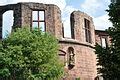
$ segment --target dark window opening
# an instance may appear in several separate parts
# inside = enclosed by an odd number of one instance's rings
[[[62,22],[62,35],[64,39],[64,27]]]
[[[74,39],[75,39],[74,30],[73,26],[72,28],[71,26],[71,38]]]
[[[44,32],[45,30],[45,11],[33,11],[32,14],[32,28],[37,28],[42,31]]]
[[[75,23],[74,19],[74,15],[72,13],[71,15],[70,20],[71,24],[70,22],[71,26],[71,38],[74,39],[75,39],[75,33],[74,30],[75,32],[74,27]]]
[[[71,69],[75,66],[75,58],[74,49],[71,47],[68,48],[69,57],[68,55],[68,62],[69,60],[68,64],[70,70]]]
[[[91,36],[90,25],[90,21],[86,19],[84,19],[84,21],[85,33],[86,42],[92,43],[91,42]]]

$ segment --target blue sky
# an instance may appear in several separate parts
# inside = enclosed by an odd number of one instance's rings
[[[73,0],[75,1],[71,0],[66,0],[66,4],[69,5],[71,5],[76,8],[79,8],[80,6],[85,0]]]
[[[58,6],[59,7],[60,7],[62,14],[61,12],[62,16],[62,20],[64,24],[65,34],[66,37],[69,37],[70,35],[70,13],[75,10],[79,10],[86,13],[92,17],[93,17],[94,25],[95,25],[95,29],[103,30],[113,25],[108,21],[109,16],[108,16],[106,11],[105,10],[107,9],[109,4],[110,4],[110,0],[0,0],[0,5],[11,4],[11,3],[24,2],[36,2],[50,4],[54,4]],[[5,30],[9,30],[9,27],[6,27]],[[9,12],[8,14],[10,14]]]
[[[87,13],[88,14],[93,17],[98,17],[103,15],[106,14],[106,11],[104,10],[108,9],[108,5],[110,4],[110,0],[73,0],[75,1],[71,0],[66,0],[66,5],[68,6],[72,6],[74,8]]]

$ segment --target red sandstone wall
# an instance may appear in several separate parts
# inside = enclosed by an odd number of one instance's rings
[[[63,59],[66,65],[65,64],[65,68],[67,73],[66,78],[67,76],[67,80],[76,80],[74,79],[80,77],[81,80],[95,80],[93,79],[97,76],[96,63],[96,56],[94,51],[96,51],[93,48],[95,44],[95,34],[94,25],[91,17],[85,13],[78,11],[74,11],[73,13],[72,11],[71,18],[71,24],[72,22],[71,28],[74,29],[74,39],[68,39],[62,38],[64,39],[59,40],[60,50],[62,50],[67,53],[66,54],[63,58],[62,61]],[[70,47],[74,48],[75,60],[75,66],[71,69],[68,68],[68,63],[67,61],[69,53],[68,52],[68,48]],[[84,19],[86,19],[90,21],[90,25],[91,39],[91,43],[87,42],[86,43],[85,30]]]
[[[66,70],[68,73],[66,76],[70,78],[69,80],[74,80],[76,78],[80,77],[81,80],[94,80],[94,77],[95,79],[97,73],[96,70],[96,56],[94,52],[94,49],[91,48],[87,46],[77,44],[71,43],[64,43],[64,42],[62,43],[61,41],[60,45],[60,49],[61,49],[67,53],[68,53],[68,49],[69,47],[73,47],[74,48],[75,58],[75,66],[71,69],[69,71],[68,66],[67,59],[63,59],[66,65],[65,66]],[[67,55],[66,53],[65,58],[67,58],[68,54]]]

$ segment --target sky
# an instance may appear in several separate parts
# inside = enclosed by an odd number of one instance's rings
[[[62,21],[64,25],[65,38],[66,37],[70,37],[70,14],[71,12],[77,10],[78,12],[78,10],[86,13],[92,17],[93,18],[94,26],[95,24],[95,29],[99,30],[103,30],[107,29],[107,28],[112,26],[112,25],[108,19],[109,19],[108,13],[104,10],[108,9],[108,5],[110,4],[110,0],[0,0],[0,6],[2,5],[14,3],[23,2],[36,2],[48,4],[54,4],[56,5],[61,9]],[[8,31],[10,27],[5,27],[4,31],[5,30],[8,29]],[[13,13],[11,12],[7,13],[6,14],[6,15],[9,14]],[[6,19],[9,20],[9,19],[10,18]],[[9,22],[10,21],[6,22],[9,23]],[[6,21],[5,19],[4,21]],[[10,25],[12,25],[11,23]]]

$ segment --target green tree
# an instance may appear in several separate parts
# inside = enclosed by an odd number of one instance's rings
[[[116,2],[118,3],[111,3],[109,6],[109,10],[107,10],[110,17],[109,20],[112,22],[113,26],[114,27],[109,27],[106,31],[109,35],[111,38],[111,45],[105,48],[103,48],[97,44],[96,47],[96,52],[98,59],[98,65],[99,65],[102,67],[98,69],[98,71],[100,74],[101,72],[105,80],[120,80],[120,3]]]
[[[40,31],[37,30],[37,29],[30,31],[29,29],[23,28],[24,29],[19,28],[19,29],[14,30],[7,38],[3,39],[1,43],[0,44],[0,79],[1,77],[7,80],[49,80],[53,78],[59,78],[62,76],[63,72],[63,67],[61,63],[59,62],[58,57],[58,53],[57,55],[58,49],[58,43],[57,39],[50,35],[50,34]]]

